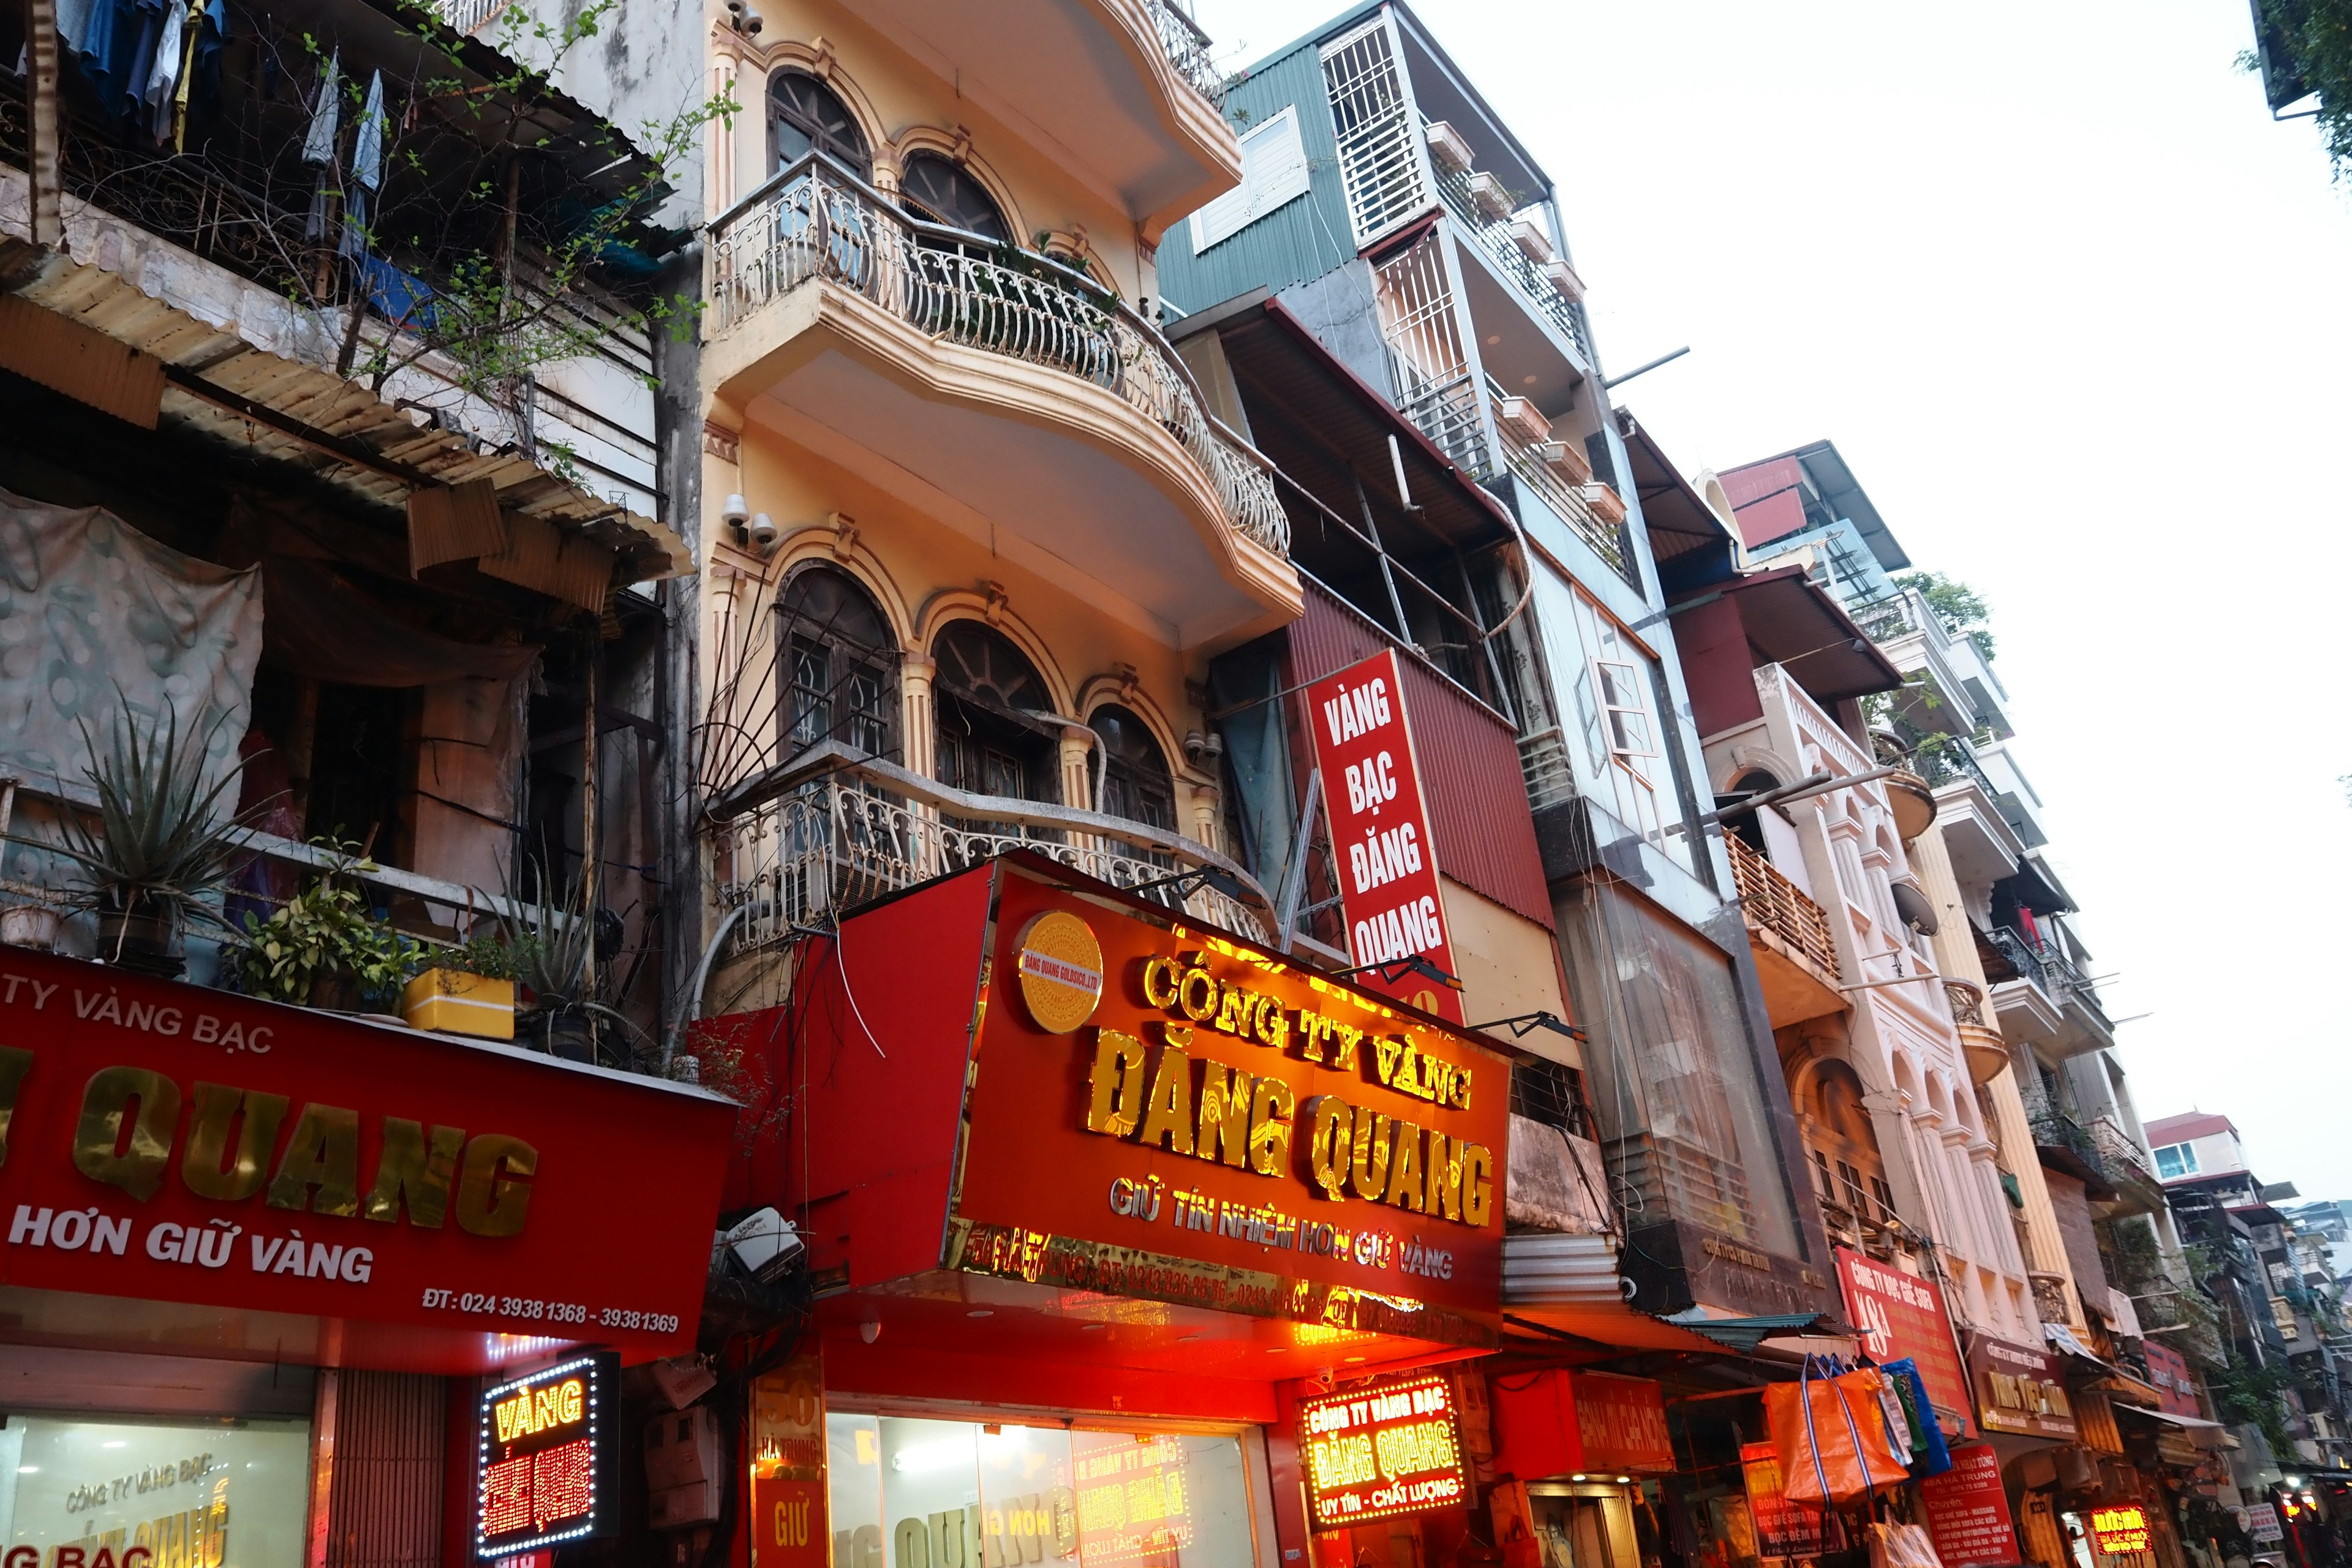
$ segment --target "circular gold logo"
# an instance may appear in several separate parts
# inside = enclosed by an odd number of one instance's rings
[[[1074,913],[1051,910],[1034,917],[1020,937],[1017,963],[1022,992],[1030,1015],[1039,1026],[1055,1035],[1074,1032],[1090,1018],[1102,996],[1104,960],[1097,940],[1087,923]]]

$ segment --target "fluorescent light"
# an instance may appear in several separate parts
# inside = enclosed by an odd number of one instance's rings
[[[107,1441],[101,1445],[105,1449],[120,1449],[128,1446],[126,1441],[119,1440],[115,1441]]]
[[[951,1440],[919,1445],[899,1450],[891,1458],[892,1468],[902,1473],[920,1473],[975,1463],[974,1452],[968,1438],[961,1441]]]
[[[40,1468],[37,1466],[26,1465],[18,1467],[18,1474],[31,1474],[37,1473]]]

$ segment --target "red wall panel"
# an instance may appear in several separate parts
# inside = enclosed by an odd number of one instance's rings
[[[1399,659],[1438,862],[1444,874],[1549,930],[1552,916],[1514,733],[1509,725],[1408,653]],[[1289,627],[1291,669],[1286,684],[1302,683],[1334,672],[1398,642],[1317,584],[1307,582],[1304,616]],[[1294,765],[1303,774],[1311,764],[1294,733]]]

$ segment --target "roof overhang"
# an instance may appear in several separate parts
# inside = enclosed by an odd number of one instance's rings
[[[1901,687],[1903,675],[1853,624],[1837,600],[1811,580],[1801,567],[1792,565],[1751,574],[1676,596],[1683,604],[1711,592],[1736,602],[1753,654],[1759,664],[1780,664],[1808,694],[1826,708],[1839,701]]]

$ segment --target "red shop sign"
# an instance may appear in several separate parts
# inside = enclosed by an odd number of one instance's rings
[[[1968,1378],[1961,1365],[1943,1298],[1935,1283],[1876,1263],[1861,1253],[1839,1247],[1835,1250],[1843,1297],[1851,1321],[1862,1331],[1864,1347],[1872,1360],[1880,1363],[1907,1357],[1915,1362],[1937,1415],[1959,1423],[1959,1435],[1966,1436],[1970,1405]],[[1947,1421],[1944,1430],[1950,1436],[1956,1428]]]
[[[1653,1380],[1579,1372],[1573,1379],[1576,1416],[1582,1445],[1584,1466],[1594,1470],[1671,1471],[1676,1468],[1665,1418],[1660,1385]]]
[[[2142,1352],[2150,1373],[2150,1381],[2159,1393],[2159,1407],[2167,1413],[2191,1417],[2202,1417],[2188,1362],[2179,1352],[2151,1339],[2142,1341]]]
[[[1927,1526],[1938,1557],[1947,1568],[2011,1568],[2023,1562],[2004,1490],[1999,1457],[1988,1443],[1957,1446],[1951,1450],[1952,1468],[1920,1482]]]
[[[1391,964],[1418,955],[1448,975],[1458,974],[1446,929],[1442,887],[1393,649],[1384,650],[1308,687],[1306,693],[1354,963],[1360,965]],[[1418,973],[1398,973],[1393,982],[1369,969],[1363,984],[1458,1024],[1465,1022],[1459,993]]]
[[[200,1326],[210,1346],[265,1345],[289,1360],[453,1372],[488,1369],[524,1337],[540,1352],[571,1342],[612,1344],[636,1361],[691,1347],[735,1107],[708,1091],[268,1003],[30,952],[7,952],[0,968],[0,1283],[149,1301],[160,1321]],[[33,1333],[77,1331],[69,1309],[45,1320],[37,1304],[26,1325]]]

